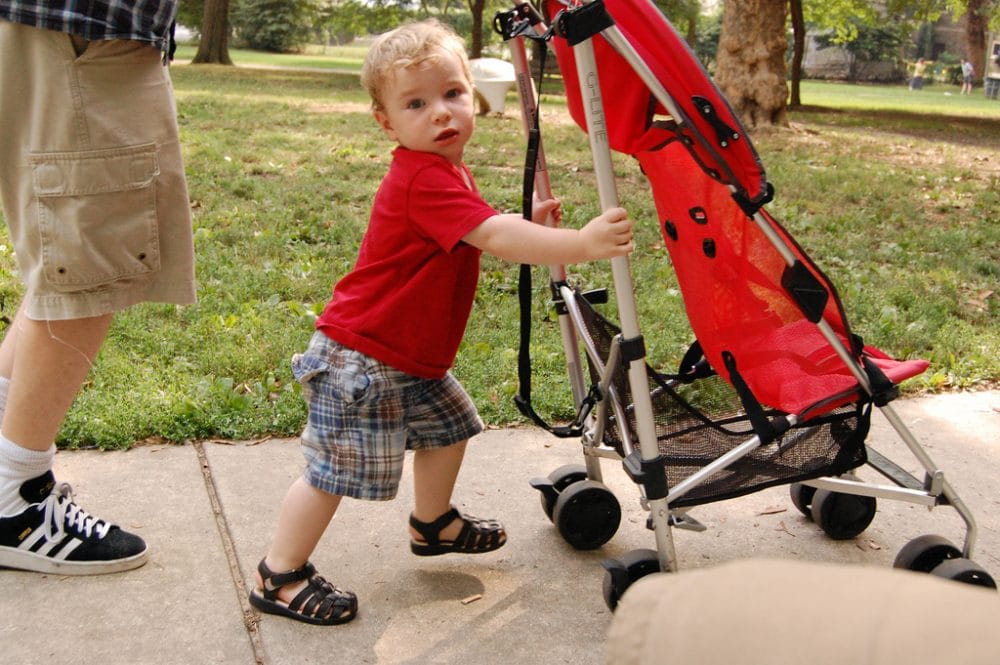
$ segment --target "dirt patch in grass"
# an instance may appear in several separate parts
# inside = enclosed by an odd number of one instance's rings
[[[371,107],[369,104],[352,102],[341,102],[339,103],[310,103],[305,106],[305,111],[311,113],[322,114],[345,113],[371,113]]]

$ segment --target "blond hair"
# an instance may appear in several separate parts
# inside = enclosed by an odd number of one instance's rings
[[[471,84],[472,78],[464,41],[451,27],[434,19],[405,24],[379,36],[368,51],[361,72],[361,82],[370,95],[373,109],[382,110],[381,94],[387,81],[392,78],[397,70],[412,67],[417,67],[429,62],[437,62],[443,54],[452,54],[458,57],[465,75]]]

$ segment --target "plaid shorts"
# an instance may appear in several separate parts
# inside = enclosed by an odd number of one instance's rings
[[[387,500],[396,497],[401,476],[405,451],[442,447],[462,442],[485,429],[473,402],[456,379],[449,373],[440,379],[425,379],[409,375],[357,351],[345,347],[316,331],[306,351],[292,358],[292,372],[302,385],[309,410],[308,421],[301,438],[307,463],[305,478],[310,485],[331,494],[371,500]]]

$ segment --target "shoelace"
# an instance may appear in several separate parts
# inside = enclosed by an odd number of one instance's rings
[[[72,487],[67,483],[62,483],[44,500],[44,522],[46,531],[44,535],[49,541],[60,540],[65,536],[67,528],[76,533],[83,533],[89,538],[95,531],[98,539],[103,539],[111,527],[110,523],[91,516],[85,511],[73,502]]]

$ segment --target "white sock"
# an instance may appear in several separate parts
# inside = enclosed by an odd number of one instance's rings
[[[6,408],[8,394],[10,383],[10,379],[7,377],[0,376],[0,423],[2,421]]]
[[[25,481],[39,477],[51,469],[55,451],[54,443],[47,451],[37,451],[21,447],[0,434],[0,517],[12,516],[24,511],[31,505],[20,496],[20,488]]]

